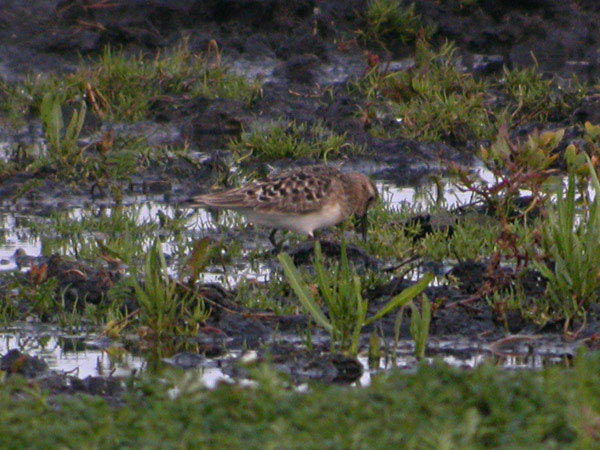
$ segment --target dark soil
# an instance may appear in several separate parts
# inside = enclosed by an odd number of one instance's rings
[[[470,162],[469,146],[419,142],[408,139],[379,139],[368,133],[369,124],[356,114],[365,101],[349,94],[344,84],[348,77],[364,73],[369,67],[364,48],[356,42],[356,30],[364,25],[365,1],[235,0],[131,1],[63,0],[5,1],[0,1],[0,75],[8,81],[21,79],[25,74],[50,71],[72,72],[82,57],[99,54],[106,45],[149,54],[172,45],[187,37],[191,50],[203,51],[215,39],[229,61],[255,67],[272,67],[260,97],[248,105],[240,101],[179,98],[157,99],[150,112],[156,124],[168,124],[178,130],[161,145],[188,145],[210,155],[195,165],[178,159],[133,178],[128,186],[131,193],[164,194],[166,202],[206,189],[217,177],[226,143],[256,120],[321,121],[367,149],[367,155],[345,161],[376,177],[404,184],[423,178],[427,171],[444,171],[448,162]],[[464,55],[464,64],[484,74],[501,70],[502,65],[527,66],[536,63],[542,71],[563,76],[575,73],[587,80],[596,80],[600,69],[600,7],[597,1],[532,0],[524,1],[481,0],[466,8],[458,1],[415,0],[416,8],[426,21],[438,23],[433,41],[455,40]],[[451,269],[460,286],[429,288],[427,293],[435,307],[431,330],[433,337],[457,335],[488,340],[498,339],[508,331],[539,331],[517,314],[492,310],[482,298],[473,299],[489,279],[485,265],[466,262]],[[204,286],[214,311],[204,334],[199,337],[208,356],[224,352],[224,338],[232,339],[226,345],[260,349],[275,331],[297,333],[307,327],[305,316],[282,317],[244,309],[233,304],[233,293],[219,287]],[[65,183],[38,175],[30,177],[17,175],[0,181],[0,202],[7,204],[32,177],[43,181],[19,202],[20,207],[38,209],[74,206],[104,193],[87,184]],[[34,264],[47,264],[48,275],[56,277],[68,303],[83,298],[98,304],[120,274],[91,268],[79,262],[53,257]],[[319,360],[321,377],[329,381],[348,380],[357,374],[356,364],[333,357]],[[277,362],[287,354],[290,374],[309,373],[317,364],[310,355],[273,350]],[[409,284],[400,278],[370,294],[372,312]],[[600,121],[597,97],[589,97],[575,110],[574,121]],[[36,361],[7,354],[2,360],[2,370],[27,374]],[[79,392],[117,392],[119,386],[84,380],[70,385],[69,389]],[[389,53],[378,50],[384,61],[398,61],[410,52],[412,44],[389,46]],[[363,266],[383,268],[382,263],[356,249],[349,256]],[[298,264],[309,262],[311,246],[290,250]],[[386,318],[379,325],[386,336],[393,336],[393,318]],[[590,314],[587,330],[592,333],[600,329],[598,315]],[[528,287],[531,293],[543,291],[534,274]],[[402,327],[402,337],[409,337],[408,320]],[[299,162],[280,160],[275,165],[281,167]],[[323,250],[336,253],[338,248],[328,243]],[[24,139],[39,137],[34,127]],[[263,163],[250,161],[260,171],[266,170]]]
[[[99,2],[95,0],[36,0],[32,1],[3,1],[0,13],[0,40],[3,44],[3,69],[14,76],[27,72],[69,68],[79,54],[99,53],[107,44],[135,49],[152,50],[173,44],[184,35],[189,35],[192,48],[204,50],[208,42],[214,38],[231,58],[262,59],[270,58],[281,62],[283,68],[277,72],[301,82],[311,82],[323,63],[333,61],[343,56],[335,42],[354,39],[356,29],[364,26],[365,0],[342,2],[335,0],[288,1],[284,0],[188,0],[173,2],[154,0],[144,1]],[[416,9],[426,21],[437,24],[435,39],[456,41],[466,52],[486,55],[501,55],[507,65],[531,65],[532,51],[541,69],[555,73],[579,72],[595,76],[599,68],[598,51],[600,44],[597,26],[600,20],[600,6],[593,0],[582,1],[540,0],[523,1],[503,0],[481,0],[468,7],[460,1],[415,0]],[[399,47],[391,59],[406,52],[406,47]]]
[[[156,122],[169,123],[178,130],[162,145],[186,143],[205,152],[216,154],[254,120],[278,119],[310,123],[321,120],[338,132],[348,134],[348,140],[367,146],[371,173],[377,177],[407,183],[422,176],[423,164],[443,162],[470,160],[469,143],[463,143],[455,148],[444,144],[426,144],[406,139],[387,140],[374,138],[367,131],[368,125],[356,114],[365,101],[348,95],[344,86],[346,78],[366,72],[369,62],[356,40],[356,30],[365,26],[365,1],[340,2],[336,1],[239,0],[223,1],[140,2],[126,1],[104,3],[93,0],[38,1],[4,2],[0,11],[0,75],[8,80],[17,79],[28,73],[50,71],[71,71],[80,61],[80,55],[98,55],[106,45],[150,53],[174,44],[186,35],[191,50],[206,50],[209,41],[215,40],[231,62],[245,61],[248,67],[274,67],[264,87],[262,96],[249,106],[233,100],[183,99],[172,98],[157,100],[151,111]],[[476,65],[482,71],[498,71],[504,63],[509,66],[531,65],[533,52],[540,69],[553,74],[577,73],[581,77],[594,78],[598,73],[600,42],[596,28],[600,20],[600,10],[594,2],[565,2],[558,0],[519,2],[480,1],[470,7],[461,6],[461,1],[415,1],[417,10],[425,21],[439,24],[433,41],[455,40],[463,51],[465,67]],[[598,118],[593,97],[578,107],[576,117],[579,122]],[[187,174],[176,181],[189,186],[189,180],[205,179],[205,169],[201,165],[182,169]],[[413,48],[408,42],[381,55],[382,61],[399,59]],[[0,183],[0,196],[7,199],[23,181],[14,178]],[[36,191],[53,195],[64,188],[60,182]],[[167,179],[169,174],[150,171],[143,176]],[[331,96],[325,88],[333,89]]]

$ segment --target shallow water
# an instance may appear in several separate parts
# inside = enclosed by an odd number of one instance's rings
[[[84,379],[88,376],[109,376],[124,377],[148,370],[145,359],[126,350],[120,343],[95,334],[75,333],[68,334],[55,327],[36,324],[19,324],[0,330],[0,355],[6,354],[9,350],[16,349],[31,356],[41,357],[48,365],[50,370]],[[448,339],[432,339],[428,341],[426,362],[440,360],[451,366],[470,369],[489,362],[508,370],[538,369],[550,365],[564,364],[575,354],[578,344],[574,343],[553,342],[548,338],[534,337],[530,339],[523,339],[500,352],[489,343],[459,337]],[[179,354],[163,359],[163,363],[183,368],[187,367],[198,376],[196,380],[206,387],[213,388],[218,382],[237,382],[220,368],[234,360],[249,360],[254,352],[245,352],[233,349],[227,355],[212,359],[191,354]],[[411,372],[415,371],[419,361],[413,356],[414,346],[412,340],[399,340],[394,357],[381,358],[379,368],[369,370],[367,352],[361,352],[357,358],[365,371],[356,385],[363,386],[370,384],[372,375],[391,369],[396,369]]]
[[[519,339],[518,343],[500,351],[492,344],[486,342],[459,337],[451,339],[440,339],[432,338],[428,339],[425,361],[431,363],[435,360],[440,360],[451,366],[463,369],[472,369],[485,363],[490,363],[507,370],[534,370],[553,365],[564,365],[573,357],[579,344],[562,342],[554,342],[550,339],[536,336],[535,339]],[[414,343],[410,340],[401,340],[398,344],[395,358],[381,358],[379,367],[369,371],[368,358],[365,352],[360,353],[358,359],[365,370],[359,381],[361,387],[370,384],[372,374],[387,370],[394,369],[410,371],[415,371],[419,361],[414,357]]]
[[[52,326],[34,325],[23,324],[0,329],[0,355],[4,355],[10,350],[15,349],[30,356],[36,356],[42,358],[48,365],[50,369],[69,374],[81,378],[89,376],[126,376],[140,370],[144,367],[144,359],[133,355],[116,343],[94,336],[89,336],[85,334],[66,334]]]
[[[0,271],[13,270],[17,269],[17,265],[14,256],[15,251],[20,248],[24,250],[26,254],[34,257],[41,255],[41,242],[38,238],[31,236],[30,229],[19,224],[19,220],[22,216],[12,213],[0,213]]]
[[[27,255],[35,257],[43,255],[43,242],[41,238],[33,235],[28,227],[22,223],[26,220],[45,221],[47,218],[25,213],[0,209],[0,271],[16,270],[18,265],[13,255],[18,248],[23,249]],[[379,181],[377,185],[383,199],[390,208],[401,209],[406,206],[425,211],[435,202],[436,187],[430,184],[419,187],[406,186],[401,187]],[[184,210],[185,215],[189,217],[185,226],[190,234],[196,236],[208,235],[226,227],[228,222],[245,221],[233,213],[220,214],[218,220],[204,209]],[[128,196],[123,202],[131,208],[138,208],[138,223],[158,223],[160,213],[169,218],[174,218],[179,208],[145,196]],[[470,193],[461,192],[450,180],[444,180],[442,184],[445,207],[451,209],[472,201]],[[94,211],[109,216],[112,210],[110,206],[91,205],[87,207],[79,205],[67,208],[69,220],[79,221],[85,212]],[[235,285],[239,276],[233,276],[215,270],[205,274],[205,282],[219,281]],[[242,270],[241,275],[263,280],[268,274],[268,267],[264,266],[258,271]],[[261,243],[253,242],[242,242],[245,250],[253,250]],[[167,255],[171,252],[170,242],[166,242],[163,249]],[[490,175],[481,169],[482,178],[486,179]],[[72,254],[67,247],[65,254]],[[263,245],[271,245],[264,241]]]
[[[43,359],[47,363],[49,370],[83,379],[89,376],[98,377],[125,377],[147,370],[147,361],[139,355],[135,355],[128,351],[119,343],[99,335],[77,334],[67,334],[55,327],[36,324],[21,324],[0,329],[0,356],[11,350],[18,350],[22,353]],[[207,360],[206,364],[201,367],[195,369],[203,385],[209,388],[215,387],[219,381],[229,382],[234,381],[216,366],[216,360]],[[233,357],[240,352],[232,352],[229,358]],[[168,365],[171,359],[167,358],[163,361]]]
[[[83,378],[90,376],[126,376],[134,372],[146,370],[147,363],[142,356],[132,354],[119,343],[97,336],[83,333],[67,334],[57,328],[35,324],[21,324],[0,330],[0,356],[12,349],[43,358],[51,369]],[[450,365],[463,368],[472,368],[489,361],[507,369],[538,369],[549,364],[561,364],[574,353],[574,346],[566,344],[538,341],[535,346],[522,342],[502,354],[483,341],[457,339],[429,340],[427,362],[438,358]],[[18,269],[14,252],[22,248],[30,257],[44,254],[45,240],[59,239],[49,233],[42,238],[35,236],[26,221],[48,222],[48,215],[28,215],[14,210],[0,211],[0,272]],[[441,187],[445,210],[472,202],[470,194],[461,191],[448,179],[435,186],[431,182],[419,187],[409,186],[401,187],[381,182],[377,183],[383,199],[390,208],[400,210],[407,206],[425,212],[435,203],[436,191]],[[226,271],[220,267],[209,267],[202,275],[203,281],[233,286],[241,280],[251,278],[263,282],[270,276],[271,268],[267,263],[248,264],[243,258],[249,252],[267,244],[265,231],[258,229],[241,236],[242,250],[240,259],[229,264]],[[219,238],[225,230],[239,225],[242,220],[232,212],[216,216],[203,209],[184,209],[186,233],[197,238],[208,235]],[[399,341],[394,357],[382,358],[378,368],[369,371],[367,357],[362,353],[358,358],[364,369],[359,385],[368,385],[373,374],[393,368],[414,372],[418,363],[413,354],[414,350],[412,340]],[[138,224],[158,223],[160,214],[173,219],[182,209],[159,201],[159,197],[128,196],[124,201],[126,208],[136,208]],[[213,387],[220,381],[234,382],[219,366],[223,361],[242,357],[240,349],[232,349],[229,355],[216,359],[203,359],[201,366],[193,368],[204,386]],[[108,217],[114,212],[110,206],[99,204],[84,206],[85,199],[66,209],[69,220],[78,221],[91,212]],[[176,252],[173,242],[167,240],[163,246],[166,256]],[[492,176],[479,168],[482,179],[492,183]],[[73,251],[67,246],[60,251],[73,257]],[[180,361],[165,359],[165,363],[180,366]]]

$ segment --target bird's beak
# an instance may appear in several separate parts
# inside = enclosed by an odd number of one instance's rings
[[[367,214],[366,212],[360,216],[359,217],[359,230],[361,233],[364,241],[368,240],[367,239],[367,231],[368,221]]]
[[[183,207],[188,207],[190,208],[195,207],[197,206],[194,197],[191,197],[187,198],[181,199],[176,202],[177,205]]]

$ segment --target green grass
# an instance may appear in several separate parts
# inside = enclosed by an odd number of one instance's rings
[[[16,146],[10,151],[7,160],[0,161],[0,177],[9,177],[19,173],[54,174],[62,180],[86,180],[104,185],[123,180],[158,160],[166,153],[165,149],[150,148],[144,144],[144,138],[123,138],[107,132],[99,142],[85,146],[79,142],[79,137],[88,137],[86,131],[81,135],[86,116],[109,122],[137,122],[154,118],[156,104],[165,100],[166,107],[174,109],[195,98],[231,98],[249,102],[261,93],[261,82],[249,82],[244,77],[233,74],[221,61],[221,54],[214,41],[204,53],[190,51],[185,41],[179,46],[154,55],[139,54],[135,55],[107,47],[99,57],[81,62],[77,70],[71,74],[49,73],[30,76],[21,82],[9,83],[0,79],[0,119],[4,125],[18,128],[39,118],[43,125],[47,145]]]
[[[235,301],[246,308],[253,308],[263,310],[271,311],[279,315],[290,315],[297,314],[300,310],[300,306],[294,301],[289,301],[291,295],[288,283],[275,277],[271,277],[264,283],[260,283],[253,280],[243,279],[236,285],[235,294],[236,294]]]
[[[370,0],[367,4],[364,15],[367,23],[365,30],[360,30],[358,34],[366,43],[378,44],[385,49],[389,46],[400,42],[403,44],[412,44],[420,38],[429,40],[435,31],[436,27],[430,24],[426,24],[420,15],[415,12],[415,3],[408,4],[399,0]]]
[[[360,335],[363,328],[386,315],[399,309],[409,303],[425,289],[433,279],[433,275],[427,273],[416,283],[395,296],[372,316],[367,318],[368,300],[363,297],[361,278],[347,258],[345,241],[342,240],[339,261],[329,261],[325,264],[319,241],[315,241],[313,267],[316,274],[316,288],[319,294],[315,295],[295,265],[290,256],[282,252],[278,256],[287,280],[305,310],[315,322],[331,335],[331,351],[338,346],[340,350],[354,356],[358,353]],[[429,329],[429,325],[423,326],[424,321],[419,320],[415,327],[422,336],[424,328]],[[321,306],[321,301],[327,309],[327,317]]]
[[[370,254],[383,259],[394,259],[401,260],[417,255],[437,261],[452,260],[481,260],[488,256],[497,246],[496,239],[501,230],[498,221],[491,217],[476,213],[463,214],[462,216],[452,215],[448,210],[447,205],[436,205],[433,196],[425,194],[428,206],[424,208],[416,204],[404,205],[400,208],[391,207],[382,199],[370,210],[369,219],[368,240],[364,242],[358,240],[351,243],[362,247]],[[409,221],[416,216],[431,214],[433,224],[438,224],[438,228],[415,243],[414,236],[421,234],[421,225]]]
[[[238,161],[248,158],[253,158],[265,161],[270,161],[285,158],[309,158],[325,160],[329,158],[337,158],[364,153],[364,148],[346,140],[345,134],[340,135],[327,128],[323,123],[317,122],[313,124],[305,123],[298,124],[294,122],[288,123],[274,122],[260,127],[256,126],[252,129],[243,133],[239,139],[232,140],[228,146]]]
[[[86,395],[50,397],[33,382],[27,383],[11,376],[0,385],[0,437],[4,448],[224,448],[332,448],[395,448],[418,449],[465,448],[474,449],[499,448],[597,448],[600,407],[600,360],[597,355],[579,356],[573,369],[550,368],[537,372],[506,373],[488,366],[465,372],[438,365],[421,365],[415,374],[392,373],[374,378],[372,386],[364,388],[312,385],[310,393],[297,393],[266,369],[255,372],[259,384],[254,389],[223,385],[212,391],[203,390],[189,377],[176,376],[133,380],[133,390],[119,406],[111,406],[104,400]],[[179,392],[172,400],[169,393]]]
[[[407,71],[382,73],[379,66],[375,67],[354,86],[369,99],[384,99],[391,102],[391,108],[398,121],[396,133],[428,141],[446,139],[458,141],[492,136],[494,130],[490,123],[489,112],[484,103],[485,82],[476,79],[470,74],[461,72],[456,65],[456,47],[448,42],[437,51],[421,40],[415,48],[415,67]]]
[[[41,186],[45,177],[69,184],[74,187],[81,187],[82,183],[94,184],[95,188],[104,189],[119,203],[123,194],[122,190],[126,182],[136,175],[151,167],[159,170],[172,168],[174,160],[189,161],[187,148],[154,147],[147,144],[144,137],[130,136],[119,137],[110,132],[105,133],[96,143],[85,145],[78,142],[79,135],[78,118],[85,114],[85,107],[82,103],[81,109],[73,114],[69,120],[69,124],[65,127],[63,122],[67,117],[62,116],[60,105],[55,104],[50,117],[46,117],[45,134],[48,144],[44,145],[36,144],[29,146],[14,145],[8,153],[8,159],[0,161],[0,177],[7,179],[14,175],[25,174],[32,177],[13,193],[12,197],[16,199]]]
[[[536,67],[509,69],[505,68],[502,74],[488,77],[477,76],[461,70],[461,61],[455,44],[448,42],[436,48],[422,39],[415,44],[414,67],[403,71],[386,72],[384,63],[377,64],[362,77],[349,85],[350,90],[366,97],[370,102],[365,110],[358,112],[373,122],[372,133],[380,137],[393,137],[404,136],[425,141],[444,141],[454,145],[463,145],[468,141],[493,138],[503,124],[513,127],[534,121],[560,121],[570,116],[585,94],[586,88],[575,79],[568,85],[560,88],[555,80],[543,76]],[[398,126],[382,128],[376,118],[380,111],[393,115]]]
[[[541,304],[545,304],[549,314],[565,318],[565,330],[568,331],[570,322],[575,316],[584,316],[589,305],[598,301],[597,291],[600,286],[600,239],[600,184],[594,168],[590,160],[589,165],[592,177],[592,184],[595,195],[594,200],[581,212],[577,211],[575,197],[576,193],[575,176],[571,171],[568,178],[568,184],[566,192],[560,187],[557,193],[556,207],[549,208],[547,220],[542,224],[542,246],[552,263],[538,262],[535,266],[548,281],[548,295]]]
[[[496,84],[497,88],[506,93],[510,100],[509,107],[507,113],[510,119],[515,125],[535,121],[545,122],[554,117],[567,114],[572,108],[569,103],[569,97],[577,93],[557,90],[553,79],[543,76],[536,66],[530,67],[509,69],[505,67],[502,75]],[[583,87],[575,86],[575,91]]]
[[[0,82],[1,111],[15,123],[19,123],[30,114],[36,115],[39,110],[43,97],[49,93],[61,103],[72,104],[85,100],[89,110],[101,118],[113,121],[137,122],[152,117],[152,104],[165,96],[176,96],[218,98],[233,98],[248,101],[260,94],[260,82],[248,82],[245,78],[231,73],[221,61],[221,54],[215,43],[211,44],[206,52],[191,52],[185,41],[172,49],[152,55],[140,53],[136,55],[107,46],[97,59],[82,61],[79,68],[72,74],[49,74],[30,76],[22,83],[14,84]]]
[[[143,283],[139,282],[140,273],[134,270],[128,281],[134,289],[137,302],[139,306],[139,318],[141,325],[149,329],[153,339],[157,341],[170,340],[177,336],[197,335],[200,325],[208,319],[210,311],[201,296],[194,292],[193,285],[199,273],[204,267],[210,251],[208,240],[200,241],[190,256],[189,265],[192,272],[189,285],[181,279],[175,279],[168,273],[168,269],[160,240],[156,239],[146,254],[143,270]]]

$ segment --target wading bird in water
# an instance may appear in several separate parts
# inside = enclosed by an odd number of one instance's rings
[[[368,208],[374,204],[379,194],[371,178],[357,172],[343,172],[333,167],[325,166],[308,166],[284,171],[230,190],[217,193],[196,196],[187,201],[189,205],[233,210],[245,216],[250,222],[274,229],[268,238],[276,248],[275,236],[277,229],[286,229],[312,237],[315,230],[335,225],[352,215],[360,217],[363,236],[366,235],[366,218]]]

